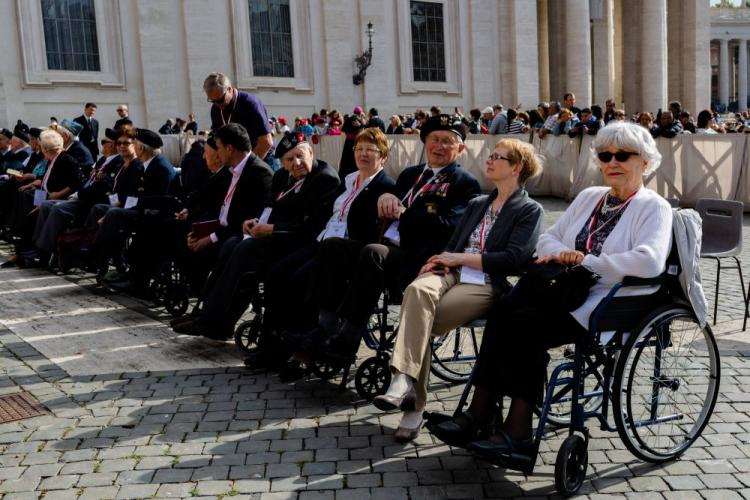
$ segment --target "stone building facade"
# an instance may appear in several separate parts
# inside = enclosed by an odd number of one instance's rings
[[[748,77],[750,70],[748,63],[748,43],[750,39],[750,6],[743,2],[732,8],[711,8],[711,15],[710,54],[711,64],[711,101],[716,107],[743,111],[747,110],[750,98],[748,96]]]
[[[664,107],[671,98],[696,111],[710,105],[709,0],[0,0],[0,126],[7,126],[19,117],[33,124],[44,124],[50,116],[76,117],[87,100],[99,104],[98,119],[107,126],[116,120],[115,106],[128,103],[135,122],[158,128],[167,118],[196,113],[201,126],[207,125],[209,107],[200,85],[209,71],[227,72],[240,88],[260,94],[272,115],[307,115],[321,107],[349,112],[356,105],[381,109],[381,116],[436,105],[451,112],[455,106],[464,110],[499,103],[533,109],[540,100],[561,100],[565,91],[575,92],[580,106],[613,97],[630,112]],[[78,9],[70,26],[87,26],[94,31],[71,41],[51,32],[49,22],[65,27],[56,2]],[[367,49],[366,23],[374,24],[373,56],[363,84],[354,85],[355,58]],[[252,14],[273,7],[272,23],[283,25],[285,37],[264,27]],[[64,65],[66,45],[79,43],[78,70]],[[283,10],[283,23],[273,17]]]

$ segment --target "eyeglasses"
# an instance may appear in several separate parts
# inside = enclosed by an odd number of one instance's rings
[[[117,141],[115,144],[118,146],[127,146],[133,144],[133,142],[131,141]]]
[[[223,102],[225,98],[227,91],[226,91],[222,93],[220,97],[216,99],[212,99],[207,97],[207,102],[213,103],[214,104],[218,104]]]
[[[604,152],[599,152],[597,155],[598,159],[603,163],[609,163],[613,157],[619,162],[624,162],[628,160],[632,156],[636,156],[640,154],[636,152],[624,151],[618,151],[615,153],[608,152]]]
[[[355,147],[353,149],[356,154],[362,153],[373,154],[380,154],[380,150],[376,148],[364,147]]]
[[[460,143],[453,139],[434,137],[428,137],[427,142],[435,145],[439,144],[446,148],[450,148],[458,145]]]
[[[114,142],[110,140],[101,140],[101,145],[103,146],[109,144],[113,144]]]
[[[503,156],[498,153],[493,153],[489,155],[488,159],[489,161],[504,160],[509,161],[511,160],[507,157]]]

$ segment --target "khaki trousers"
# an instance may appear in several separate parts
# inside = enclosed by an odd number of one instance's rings
[[[466,323],[484,316],[493,302],[495,296],[491,284],[479,285],[459,283],[459,273],[457,269],[443,276],[429,273],[418,276],[405,290],[400,312],[400,320],[391,363],[392,368],[415,379],[418,409],[424,408],[426,401],[431,359],[431,335],[442,335]]]

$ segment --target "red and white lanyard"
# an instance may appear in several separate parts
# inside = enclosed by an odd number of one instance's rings
[[[352,193],[346,198],[340,210],[339,215],[339,220],[342,221],[346,214],[347,208],[353,201],[363,189],[365,185],[364,181],[361,186],[358,186],[360,179],[357,177]]]
[[[410,207],[415,200],[422,194],[428,190],[430,183],[434,181],[437,176],[431,177],[417,192],[413,191],[422,179],[426,170],[423,170],[412,187],[402,201],[402,203],[405,202],[407,207]]]
[[[289,189],[288,190],[281,193],[277,196],[276,201],[278,201],[282,199],[287,196],[287,195],[293,191],[297,190],[302,184],[304,182],[305,178],[303,178],[298,181]]]
[[[232,185],[231,184],[225,196],[223,204],[224,206],[228,205],[231,200],[239,182],[238,178],[236,183],[235,181]]]
[[[49,178],[52,171],[52,169],[56,161],[59,156],[59,154],[56,156],[50,161],[47,167],[47,169],[44,176],[42,180],[41,187],[43,189],[46,191],[47,187],[47,183]]]
[[[586,240],[586,246],[587,253],[590,253],[593,247],[593,236],[600,232],[614,220],[617,213],[622,212],[637,193],[637,191],[630,195],[617,207],[612,210],[614,213],[612,217],[598,227],[595,228],[599,212],[606,198],[606,193],[601,199],[597,205],[590,221],[588,230],[589,234]]]
[[[235,110],[238,97],[238,91],[234,88],[232,88],[232,98],[231,102],[232,106],[229,116],[226,120],[224,114],[224,109],[219,108],[220,115],[222,120],[222,124],[225,125],[231,122],[232,117]]]

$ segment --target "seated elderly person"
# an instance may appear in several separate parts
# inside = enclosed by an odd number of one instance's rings
[[[333,205],[333,213],[317,239],[280,261],[271,269],[265,282],[264,338],[260,343],[263,348],[247,362],[255,366],[262,364],[269,367],[279,367],[289,356],[290,350],[294,350],[307,336],[307,332],[317,323],[317,311],[311,298],[305,297],[315,264],[315,256],[320,249],[336,241],[340,244],[349,241],[360,247],[378,241],[380,236],[380,226],[378,218],[378,199],[382,194],[394,192],[395,182],[385,173],[384,166],[388,159],[389,150],[387,138],[378,128],[366,128],[359,132],[353,144],[357,171],[346,176]],[[297,363],[291,363],[286,373],[286,378],[303,375]],[[274,332],[284,332],[287,345],[275,341]],[[290,301],[297,304],[295,314],[290,315],[288,309]]]
[[[64,200],[78,189],[80,185],[80,168],[77,162],[64,151],[62,136],[54,130],[48,130],[41,133],[40,138],[41,149],[48,163],[44,176],[20,187],[14,214],[16,222],[16,234],[21,235],[21,240],[16,246],[16,256],[8,262],[18,262],[21,253],[32,249],[31,241],[32,233],[38,212],[38,207],[46,200]]]
[[[57,125],[53,125],[50,127],[59,132],[62,136],[64,140],[64,147],[67,153],[74,158],[80,167],[84,178],[87,178],[94,163],[94,159],[88,149],[78,138],[79,134],[83,131],[83,126],[79,123],[68,119],[64,119]]]
[[[671,245],[672,211],[665,199],[643,185],[643,176],[659,166],[661,157],[649,132],[635,123],[611,122],[600,130],[594,145],[606,186],[588,188],[579,194],[557,222],[541,236],[537,245],[538,263],[553,262],[568,266],[580,265],[599,276],[583,305],[571,312],[549,303],[511,305],[507,308],[496,308],[488,321],[473,379],[474,395],[468,411],[454,418],[429,427],[436,437],[453,446],[465,446],[484,458],[492,460],[510,452],[534,457],[532,430],[533,407],[541,401],[548,360],[547,349],[580,340],[586,335],[591,313],[612,287],[626,276],[655,277],[664,271]],[[477,441],[478,432],[487,428],[495,415],[496,401],[505,395],[512,398],[507,417],[488,439]],[[654,292],[654,287],[637,287],[620,295],[640,295]]]
[[[289,134],[277,145],[276,154],[284,168],[274,173],[271,190],[273,202],[257,217],[245,221],[243,227],[244,237],[233,237],[225,243],[204,290],[202,308],[193,315],[172,323],[174,332],[220,339],[231,337],[234,325],[244,312],[249,297],[237,296],[243,276],[249,272],[258,272],[262,274],[280,259],[312,241],[324,227],[331,213],[331,209],[339,184],[338,176],[335,170],[324,162],[314,159],[312,146],[305,140],[304,134]],[[217,145],[221,138],[221,128],[217,133]],[[253,155],[255,161],[261,161]]]
[[[88,178],[81,188],[66,200],[47,200],[40,206],[33,237],[34,249],[21,254],[30,266],[46,263],[56,248],[58,236],[68,228],[82,225],[90,211],[96,204],[109,204],[109,197],[115,183],[119,184],[118,193],[122,199],[129,194],[134,194],[140,179],[140,172],[135,172],[135,181],[130,193],[122,188],[128,185],[125,174],[119,175],[124,162],[124,157],[117,154],[115,142],[120,134],[111,129],[106,129],[105,138],[101,141],[103,154],[95,164]],[[133,150],[128,162],[135,156]],[[142,170],[141,166],[132,170]]]
[[[530,261],[542,229],[543,209],[523,188],[525,181],[539,171],[539,163],[532,145],[516,140],[507,139],[498,141],[486,164],[486,177],[496,186],[491,194],[475,198],[469,204],[444,252],[430,258],[422,268],[420,276],[407,287],[401,307],[399,326],[391,364],[393,378],[387,393],[374,399],[375,406],[382,410],[401,409],[404,413],[395,437],[400,441],[410,441],[416,437],[422,424],[422,414],[425,406],[431,359],[430,335],[441,335],[472,320],[483,317],[494,302],[511,288],[506,276],[520,274],[522,267]]]
[[[398,178],[394,194],[382,194],[378,203],[378,215],[388,223],[385,233],[386,244],[372,243],[368,244],[355,240],[330,239],[323,242],[316,258],[317,262],[312,296],[319,307],[319,327],[312,333],[310,350],[349,360],[356,351],[369,319],[385,286],[400,292],[415,278],[429,257],[441,252],[452,235],[470,200],[480,194],[479,182],[455,161],[464,149],[465,130],[462,124],[448,115],[439,115],[429,118],[421,129],[420,136],[425,145],[427,163],[406,168]],[[344,321],[339,330],[339,319]]]

